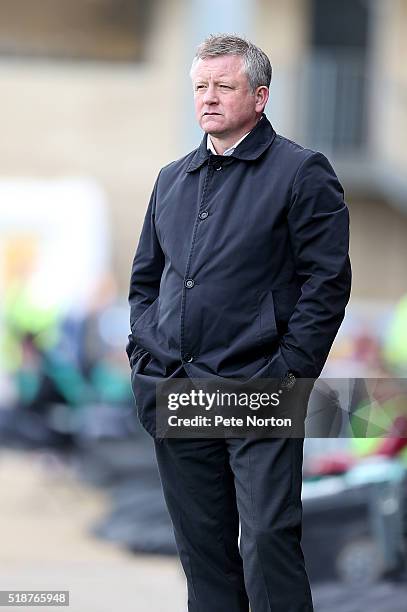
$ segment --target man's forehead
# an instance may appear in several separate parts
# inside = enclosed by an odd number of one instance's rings
[[[243,59],[241,56],[233,55],[222,55],[224,56],[219,56],[202,59],[200,58],[193,67],[192,74],[193,78],[205,76],[215,76],[219,78],[224,77],[232,77],[237,76],[243,71]]]

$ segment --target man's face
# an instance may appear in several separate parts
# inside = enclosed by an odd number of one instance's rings
[[[252,128],[265,105],[264,99],[260,101],[257,92],[252,93],[243,65],[243,58],[235,55],[225,55],[198,60],[193,69],[192,74],[196,118],[199,124],[204,131],[219,138],[239,137]]]

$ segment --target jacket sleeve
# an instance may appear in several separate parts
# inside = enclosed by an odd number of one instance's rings
[[[344,200],[344,191],[332,167],[326,157],[320,153],[313,153],[302,162],[298,170],[293,183],[288,219],[290,242],[296,265],[296,271],[301,280],[301,294],[289,322],[287,331],[281,339],[279,349],[272,360],[273,376],[281,378],[289,370],[299,377],[306,378],[318,378],[325,363],[334,340],[345,314],[345,308],[350,296],[351,280],[351,268],[348,254],[349,246],[349,212]]]
[[[157,190],[159,175],[152,192],[143,225],[137,249],[133,260],[131,272],[129,295],[128,299],[130,307],[130,327],[133,331],[134,324],[141,315],[157,297],[159,293],[160,282],[165,260],[155,229],[155,215]],[[131,366],[133,357],[139,348],[136,344],[132,332],[128,337],[128,342],[126,350]]]

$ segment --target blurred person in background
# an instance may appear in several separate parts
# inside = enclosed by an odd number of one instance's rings
[[[140,420],[153,437],[162,484],[188,586],[189,611],[247,612],[250,605],[253,612],[311,612],[313,604],[301,546],[302,507],[301,502],[303,438],[266,438],[179,439],[157,438],[155,424],[155,383],[173,378],[274,378],[286,390],[294,387],[298,378],[318,378],[341,323],[350,292],[351,274],[348,253],[348,212],[337,177],[326,157],[276,134],[263,111],[270,95],[271,67],[269,59],[260,48],[234,35],[209,36],[198,48],[191,70],[197,120],[205,133],[199,148],[161,169],[152,193],[132,268],[129,294],[131,331],[127,347],[132,373],[132,383]],[[241,521],[240,550],[237,545]]]

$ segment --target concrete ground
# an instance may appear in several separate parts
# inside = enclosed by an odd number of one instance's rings
[[[93,537],[90,533],[93,523],[106,512],[106,501],[101,493],[78,484],[70,472],[50,455],[39,453],[22,453],[0,450],[0,489],[2,493],[0,507],[0,590],[70,590],[70,612],[181,612],[186,609],[184,582],[177,559],[133,555]],[[46,610],[57,608],[37,606],[29,610]],[[4,606],[1,610],[15,610],[15,607]]]

